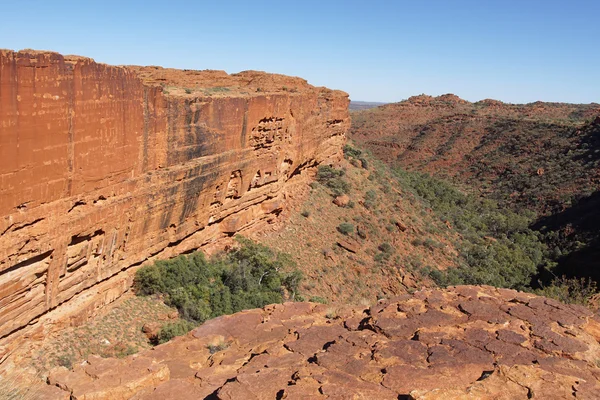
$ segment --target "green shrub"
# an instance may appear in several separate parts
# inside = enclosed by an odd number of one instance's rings
[[[364,206],[368,209],[372,210],[372,209],[376,208],[377,202],[377,194],[374,190],[370,190],[365,193],[364,204]]]
[[[326,299],[322,297],[318,296],[311,296],[309,299],[310,302],[314,302],[319,303],[326,304],[328,303]]]
[[[386,242],[379,245],[378,248],[381,252],[388,254],[390,254],[394,252],[394,250],[393,246]]]
[[[338,225],[337,230],[341,233],[345,235],[349,235],[353,233],[355,229],[354,225],[350,223],[345,222]]]
[[[562,277],[554,279],[549,286],[536,290],[536,294],[555,299],[564,303],[584,305],[588,305],[589,301],[594,295],[598,293],[597,283],[590,279],[580,278],[568,278],[563,275]]]
[[[162,327],[157,336],[157,340],[158,344],[164,343],[170,340],[174,337],[184,335],[195,327],[197,325],[192,322],[185,320],[179,320],[179,321],[167,324]]]
[[[369,165],[368,160],[366,158],[362,157],[358,159],[360,160],[360,161],[362,165],[363,170],[364,169],[368,169]]]
[[[180,256],[171,260],[161,261],[138,270],[134,282],[134,289],[138,295],[150,295],[159,294],[164,296],[166,304],[177,308],[181,317],[192,324],[178,323],[178,325],[168,325],[159,340],[163,340],[190,329],[190,326],[221,315],[234,313],[246,309],[262,307],[268,304],[283,302],[285,288],[289,298],[293,299],[302,279],[302,273],[295,266],[289,255],[274,252],[265,246],[240,237],[240,247],[207,260],[200,251],[187,256]]]
[[[230,345],[224,342],[221,342],[217,344],[209,344],[207,347],[208,351],[209,349],[210,354],[214,354],[220,351],[227,349],[229,346]]]
[[[423,243],[424,246],[433,251],[433,250],[437,249],[442,248],[445,246],[443,244],[437,241],[430,238],[427,238]]]
[[[460,256],[460,264],[458,268],[451,268],[444,271],[432,270],[425,273],[441,286],[461,284],[484,284],[523,290],[529,288],[533,277],[539,270],[551,268],[548,248],[541,240],[538,234],[528,227],[536,215],[526,211],[520,213],[501,207],[495,201],[483,200],[473,195],[465,194],[450,184],[422,173],[406,171],[398,168],[393,171],[399,186],[410,192],[426,207],[431,208],[441,221],[448,221],[462,237],[462,245],[458,249]],[[432,239],[421,240],[417,238],[411,242],[416,246],[422,245],[432,250],[445,246]]]
[[[346,158],[350,158],[349,157],[358,159],[362,154],[362,151],[351,146],[347,144],[346,144],[343,149],[344,154]]]
[[[327,165],[322,165],[318,167],[317,174],[317,181],[328,188],[332,191],[333,195],[338,196],[349,192],[350,188],[349,183],[342,177],[346,174],[343,170],[337,169]]]

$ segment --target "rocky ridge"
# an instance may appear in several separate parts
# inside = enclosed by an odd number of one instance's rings
[[[244,312],[208,321],[185,336],[125,359],[105,359],[94,357],[70,371],[62,367],[52,371],[48,381],[54,394],[57,386],[73,399],[182,399],[213,398],[224,399],[365,398],[392,399],[471,398],[476,399],[553,398],[598,398],[600,394],[600,344],[600,318],[587,309],[516,291],[486,287],[460,286],[441,290],[427,290],[382,301],[368,309],[329,306],[310,303],[287,303]]]
[[[182,71],[152,67],[117,67],[97,63],[88,58],[28,50],[17,52],[0,49],[0,363],[22,339],[32,339],[61,323],[76,323],[129,289],[134,269],[147,262],[213,245],[235,233],[254,230],[274,220],[285,205],[286,193],[293,190],[293,184],[306,179],[305,169],[339,157],[349,123],[347,93],[314,87],[302,79],[251,71],[230,75],[220,71]]]
[[[563,209],[571,196],[597,190],[600,174],[597,162],[597,138],[600,126],[597,121],[600,114],[600,104],[577,104],[536,102],[528,104],[510,104],[488,99],[472,103],[451,94],[434,97],[425,95],[415,96],[404,101],[372,109],[352,112],[352,139],[371,150],[378,158],[406,169],[427,172],[473,186],[496,200],[545,213]]]

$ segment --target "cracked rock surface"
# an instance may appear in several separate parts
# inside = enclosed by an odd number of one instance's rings
[[[70,393],[72,399],[193,399],[206,398],[229,399],[396,399],[400,398],[431,399],[600,398],[600,368],[596,365],[600,357],[600,318],[587,309],[516,291],[488,287],[461,286],[445,289],[427,290],[382,301],[368,309],[305,303],[286,303],[221,317],[207,322],[187,335],[125,359],[103,359],[95,356],[72,371],[61,368],[51,372],[48,383]]]

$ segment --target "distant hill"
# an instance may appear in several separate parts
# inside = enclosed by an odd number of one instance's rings
[[[468,190],[518,211],[528,210],[536,213],[540,220],[534,227],[546,236],[548,244],[554,248],[558,262],[565,267],[560,271],[571,273],[574,265],[586,265],[586,271],[579,271],[576,275],[591,276],[600,282],[600,263],[586,256],[596,252],[586,252],[585,248],[597,246],[600,236],[597,229],[577,229],[586,221],[597,221],[600,211],[589,204],[596,204],[600,188],[600,104],[533,103],[520,105],[488,100],[472,103],[449,94],[437,97],[423,95],[412,97],[403,102],[385,105],[375,109],[352,112],[351,138],[367,148],[387,163],[409,170],[425,172],[450,180]],[[575,253],[585,256],[587,260],[573,258]]]
[[[386,104],[388,103],[380,102],[373,102],[355,101],[351,101],[350,104],[349,108],[351,111],[354,110],[360,110],[369,109],[381,106]]]

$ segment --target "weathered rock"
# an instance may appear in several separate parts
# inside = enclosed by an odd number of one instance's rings
[[[185,71],[148,67],[117,67],[95,63],[92,59],[45,52],[0,50],[0,290],[0,338],[5,338],[0,345],[32,335],[29,323],[39,318],[41,329],[49,329],[59,321],[78,322],[128,289],[134,268],[156,258],[165,258],[207,245],[240,231],[256,229],[281,211],[288,180],[304,176],[302,169],[339,157],[349,123],[346,93],[311,86],[299,78],[248,71],[232,75],[219,71]],[[0,346],[0,359],[9,349]]]
[[[600,345],[596,339],[598,319],[588,311],[532,295],[486,287],[461,286],[442,290],[427,290],[383,301],[367,310],[344,307],[333,320],[328,306],[305,303],[289,303],[269,306],[262,310],[252,310],[208,321],[188,335],[126,359],[90,360],[89,364],[68,372],[63,369],[50,376],[49,382],[74,394],[76,398],[108,399],[126,393],[136,399],[202,398],[209,395],[222,399],[324,398],[439,399],[599,398],[600,390],[600,370],[596,362],[600,357]],[[215,354],[206,349],[217,338],[230,344]],[[162,368],[168,368],[168,378],[150,378]],[[566,327],[555,320],[568,318],[572,326]],[[512,307],[517,304],[525,306],[516,314]],[[546,341],[549,346],[537,346],[538,341]],[[116,383],[115,376],[122,376],[122,383]],[[535,331],[538,324],[547,328]]]
[[[156,322],[152,323],[147,323],[142,326],[142,331],[146,336],[148,339],[152,339],[156,338],[159,333],[161,328],[161,324]]]
[[[395,224],[399,231],[404,232],[407,230],[407,226],[401,221],[397,221]]]
[[[347,195],[340,195],[342,196],[337,196],[333,201],[334,204],[340,207],[345,207],[349,204],[350,200],[349,196]]]
[[[361,246],[359,242],[355,240],[348,238],[346,239],[339,239],[337,240],[337,244],[344,249],[352,253],[357,253],[360,249]]]

